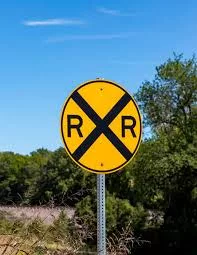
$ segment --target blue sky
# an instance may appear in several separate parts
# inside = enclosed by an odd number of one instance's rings
[[[53,150],[62,145],[59,129],[60,112],[65,99],[72,90],[84,81],[101,77],[121,83],[130,93],[135,93],[143,81],[152,79],[155,72],[155,66],[161,63],[171,56],[173,52],[184,53],[184,57],[190,57],[197,49],[197,1],[168,0],[164,1],[110,0],[101,1],[95,0],[52,0],[48,1],[42,0],[27,1],[23,0],[1,0],[0,11],[0,29],[1,33],[0,40],[0,151],[12,151],[25,154],[42,147]]]

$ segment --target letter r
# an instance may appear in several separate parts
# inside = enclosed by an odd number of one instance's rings
[[[71,131],[72,129],[76,129],[78,133],[79,137],[83,137],[82,133],[80,129],[83,124],[83,118],[82,120],[81,116],[77,115],[67,115],[68,131],[68,137],[71,137]],[[72,120],[74,120],[74,119],[78,120],[78,123],[76,124],[72,124]]]

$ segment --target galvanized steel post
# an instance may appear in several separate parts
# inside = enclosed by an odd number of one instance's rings
[[[105,206],[105,175],[103,174],[97,174],[97,254],[100,255],[106,255],[106,225]]]

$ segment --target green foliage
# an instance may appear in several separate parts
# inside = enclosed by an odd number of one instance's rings
[[[36,185],[36,181],[40,175],[41,171],[42,173],[42,168],[48,160],[50,153],[46,150],[41,149],[36,152],[32,153],[32,156],[24,156],[16,154],[9,152],[0,153],[0,203],[8,204],[17,203],[15,204],[29,203],[31,197],[37,188]]]
[[[146,124],[150,126],[152,131],[152,137],[143,143],[135,160],[131,165],[133,172],[135,187],[138,198],[146,207],[161,210],[164,214],[164,222],[162,228],[170,233],[175,233],[168,241],[175,250],[181,245],[182,238],[189,241],[188,238],[193,239],[192,235],[197,232],[197,202],[195,193],[197,185],[197,122],[197,63],[195,57],[188,60],[183,60],[181,56],[175,56],[174,59],[170,59],[165,63],[156,69],[157,72],[155,78],[152,82],[145,82],[137,93],[137,98],[141,106],[142,111],[145,117]]]
[[[30,156],[24,156],[8,152],[4,152],[0,153],[0,204],[41,204],[54,203],[57,205],[74,205],[82,198],[90,194],[95,187],[94,183],[95,179],[95,176],[83,171],[76,166],[66,154],[64,149],[61,148],[52,153],[47,150],[42,149],[32,152]]]
[[[107,197],[106,205],[107,225],[107,231],[109,235],[115,234],[119,232],[122,232],[122,230],[126,229],[128,225],[130,225],[134,231],[134,232],[139,230],[144,227],[145,222],[147,215],[142,205],[138,205],[135,207],[130,204],[128,200],[116,198],[116,197],[110,195],[108,196]]]
[[[89,234],[93,236],[93,238],[96,238],[96,231],[97,227],[96,218],[96,211],[97,205],[96,201],[96,197],[94,194],[91,196],[87,196],[79,202],[76,205],[76,217],[78,218],[78,222],[82,227],[86,227],[87,229],[84,231],[91,233]]]
[[[155,79],[151,82],[145,82],[136,95],[141,107],[147,124],[151,125],[155,131],[158,130],[164,130],[166,133],[173,132],[174,135],[174,128],[177,128],[181,135],[186,136],[189,140],[191,132],[195,129],[193,125],[196,123],[196,110],[195,110],[197,99],[197,64],[195,56],[194,58],[187,60],[182,60],[182,56],[175,56],[174,59],[170,59],[165,63],[156,68],[156,74]]]
[[[22,221],[15,219],[13,219],[12,215],[7,213],[3,212],[0,211],[0,235],[11,234],[16,234],[20,232],[22,227],[23,227],[23,225]]]
[[[48,237],[54,241],[58,242],[59,241],[64,240],[68,241],[69,240],[71,241],[75,232],[75,228],[73,222],[69,219],[68,218],[66,214],[62,211],[57,219],[55,219],[51,227],[50,228],[48,235]]]
[[[174,60],[169,59],[168,62],[157,68],[157,74],[155,79],[152,83],[146,82],[141,88],[138,93],[138,99],[141,103],[143,111],[149,124],[153,127],[152,131],[155,137],[147,141],[142,145],[138,156],[136,160],[132,165],[134,171],[136,186],[137,190],[144,194],[146,200],[150,197],[156,196],[159,194],[164,194],[166,203],[165,206],[169,206],[169,195],[176,193],[191,193],[197,184],[196,177],[197,161],[195,155],[197,155],[197,133],[196,126],[197,122],[195,110],[193,110],[197,102],[197,75],[196,62],[195,58],[186,61],[182,61],[180,56],[175,56]]]
[[[31,200],[32,203],[38,203],[38,200],[42,204],[48,203],[52,200],[55,204],[62,205],[74,205],[80,198],[84,197],[90,193],[92,187],[91,184],[91,179],[95,179],[90,174],[86,173],[73,163],[66,153],[64,149],[60,148],[61,149],[56,150],[51,157],[47,162],[43,168],[39,178],[38,179],[36,185],[39,188],[32,197]]]
[[[7,203],[10,201],[16,202],[21,200],[21,194],[22,196],[27,188],[27,184],[26,181],[28,177],[28,173],[26,173],[25,168],[27,161],[26,157],[16,154],[9,152],[5,153],[0,153],[0,202],[3,203]]]
[[[138,205],[135,207],[130,204],[128,200],[116,198],[115,196],[108,193],[106,199],[106,218],[107,222],[106,226],[108,235],[117,234],[127,227],[129,225],[131,225],[133,230],[137,231],[144,227],[145,222],[147,214],[142,206]],[[88,226],[88,231],[93,233],[95,237],[97,228],[96,223],[96,199],[92,199],[92,196],[86,196],[82,201],[77,204],[76,209],[76,215],[79,219],[81,224]]]

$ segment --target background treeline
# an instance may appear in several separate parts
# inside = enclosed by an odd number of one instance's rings
[[[144,121],[144,126],[148,126],[149,135],[141,144],[139,151],[133,161],[122,171],[106,176],[107,199],[107,235],[117,234],[129,226],[138,240],[136,245],[134,243],[133,252],[137,254],[191,254],[197,254],[197,127],[197,62],[195,57],[185,60],[180,56],[175,56],[156,68],[156,74],[153,82],[145,81],[135,96],[140,106]],[[87,238],[86,242],[94,242],[96,238],[96,175],[83,171],[70,160],[63,147],[53,152],[44,149],[40,149],[28,155],[21,155],[10,152],[0,152],[0,204],[37,205],[66,205],[75,207],[79,223],[87,227],[88,232],[92,233],[93,241]],[[140,242],[139,240],[146,240],[151,242]]]

